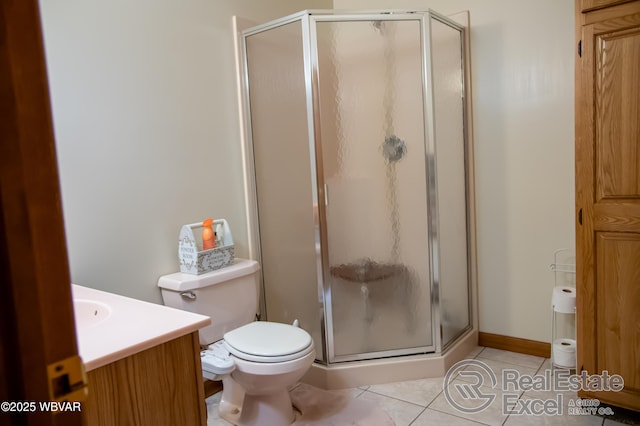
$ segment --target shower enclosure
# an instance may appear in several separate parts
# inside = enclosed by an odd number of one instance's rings
[[[254,236],[249,249],[262,265],[262,319],[290,323],[295,320],[314,337],[319,361],[327,363],[440,352],[471,328],[470,299],[471,261],[468,153],[465,119],[465,64],[464,27],[434,12],[339,13],[331,11],[306,11],[242,31],[244,72],[243,81],[247,163],[250,234]]]

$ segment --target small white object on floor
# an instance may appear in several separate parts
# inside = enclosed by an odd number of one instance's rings
[[[318,426],[342,426],[346,425],[365,426],[395,426],[394,422],[387,413],[373,403],[344,395],[333,393],[302,383],[289,392],[293,405],[300,413],[292,425],[299,426],[313,425]]]

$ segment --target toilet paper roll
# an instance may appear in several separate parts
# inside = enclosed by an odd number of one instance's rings
[[[553,364],[560,367],[571,368],[575,368],[576,364],[576,340],[563,338],[554,340],[552,350]]]
[[[553,288],[552,304],[554,311],[561,313],[575,313],[576,301],[576,295],[575,288],[566,286],[559,286]]]

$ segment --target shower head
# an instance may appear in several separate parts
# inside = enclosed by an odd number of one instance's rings
[[[383,155],[386,160],[390,162],[396,162],[403,158],[406,153],[406,145],[404,141],[395,135],[391,135],[386,137],[385,136],[385,140],[381,146]]]
[[[382,33],[384,29],[384,21],[380,20],[375,20],[371,22],[374,28]]]

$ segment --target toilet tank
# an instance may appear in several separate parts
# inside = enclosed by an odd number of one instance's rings
[[[164,303],[167,306],[209,316],[213,324],[199,330],[200,345],[205,346],[222,339],[225,333],[255,320],[258,308],[259,278],[258,274],[259,268],[257,261],[236,258],[232,265],[200,275],[194,275],[182,273],[175,273],[160,277],[158,281]]]

